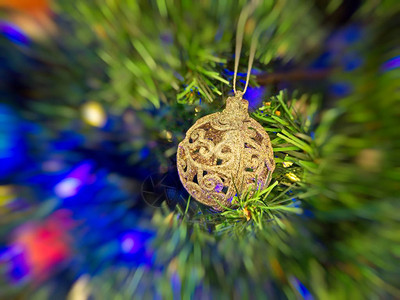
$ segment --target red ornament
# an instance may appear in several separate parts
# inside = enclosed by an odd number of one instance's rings
[[[40,223],[38,222],[30,222],[18,228],[14,235],[13,246],[21,248],[26,258],[27,264],[34,279],[40,281],[45,279],[51,274],[55,267],[61,263],[66,262],[71,258],[72,252],[72,238],[68,230],[73,226],[73,222],[70,217],[70,212],[66,210],[59,210],[54,213],[48,218]]]

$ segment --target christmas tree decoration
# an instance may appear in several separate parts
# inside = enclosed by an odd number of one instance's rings
[[[256,121],[249,117],[248,110],[249,102],[242,98],[247,89],[256,48],[256,42],[257,34],[253,36],[250,52],[246,83],[243,91],[236,91],[236,80],[246,21],[249,15],[257,6],[257,1],[252,1],[242,12],[239,18],[236,40],[235,66],[233,82],[233,90],[235,95],[226,99],[226,108],[220,113],[211,114],[200,119],[189,129],[184,140],[178,145],[177,158],[178,171],[182,182],[187,191],[198,201],[219,210],[232,206],[232,200],[235,195],[241,195],[246,192],[251,194],[255,190],[266,188],[270,182],[272,173],[275,168],[272,146],[268,135],[262,126]]]
[[[268,135],[260,124],[248,115],[248,101],[242,98],[243,92],[237,92],[235,96],[227,98],[225,110],[201,118],[189,129],[184,140],[179,144],[177,154],[177,162],[179,175],[184,186],[195,199],[218,210],[232,206],[231,200],[237,193],[241,194],[248,191],[266,188],[271,180],[271,175],[275,168],[272,146]]]
[[[106,114],[102,106],[98,102],[92,101],[90,101],[82,105],[82,117],[85,122],[90,125],[96,127],[102,127],[106,124],[107,118]]]
[[[63,210],[58,210],[42,222],[28,222],[17,228],[13,234],[13,239],[11,245],[13,249],[21,249],[25,258],[25,262],[29,269],[28,274],[36,281],[41,281],[46,279],[51,273],[55,267],[71,258],[72,252],[72,243],[73,239],[69,232],[73,226],[73,221],[70,216],[71,211]]]

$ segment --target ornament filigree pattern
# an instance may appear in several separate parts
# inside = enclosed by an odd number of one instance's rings
[[[275,165],[271,143],[268,135],[260,124],[248,115],[248,102],[242,98],[242,92],[233,97],[228,97],[225,110],[201,118],[189,129],[184,140],[179,144],[177,154],[177,165],[180,178],[185,188],[197,201],[213,207],[218,210],[222,210],[224,206],[229,207],[237,188],[240,193],[256,188],[264,188],[269,185],[268,175],[274,171]]]

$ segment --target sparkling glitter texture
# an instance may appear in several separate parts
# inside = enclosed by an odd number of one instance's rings
[[[223,111],[208,115],[200,119],[187,131],[185,139],[179,144],[177,154],[177,165],[180,179],[187,191],[198,201],[219,210],[230,207],[232,198],[238,192],[240,194],[249,190],[260,189],[267,187],[275,167],[271,143],[268,135],[261,125],[248,115],[248,101],[242,98],[243,92],[237,92],[234,97],[229,97],[226,102],[226,107]]]

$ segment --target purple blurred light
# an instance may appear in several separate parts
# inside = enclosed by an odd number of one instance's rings
[[[139,233],[135,232],[130,232],[126,233],[120,238],[121,250],[122,252],[128,254],[134,254],[136,253],[143,248],[143,238]]]
[[[8,38],[9,40],[15,44],[24,46],[29,44],[30,42],[29,38],[26,35],[21,28],[12,23],[4,21],[0,21],[0,34],[2,34]]]
[[[266,92],[266,88],[262,86],[258,87],[251,87],[249,86],[246,92],[243,97],[249,102],[249,110],[254,110],[258,108],[262,104]]]
[[[392,58],[385,62],[382,66],[383,71],[389,71],[400,67],[400,56],[396,56]]]
[[[90,163],[86,162],[87,163],[83,163],[77,167],[58,183],[54,186],[54,191],[57,196],[64,199],[70,197],[75,196],[88,180],[90,173],[92,167]]]
[[[308,300],[313,300],[314,298],[308,290],[297,278],[293,277],[292,276],[290,280],[292,284],[300,294],[303,298],[303,299]]]
[[[77,194],[82,185],[81,181],[75,178],[66,178],[61,181],[55,186],[55,192],[58,197],[62,198],[66,198],[71,197]]]
[[[122,259],[127,262],[132,263],[136,265],[141,265],[152,266],[155,258],[153,250],[147,246],[147,242],[153,238],[154,233],[147,231],[137,230],[133,229],[123,233],[118,240],[119,242],[119,247]]]
[[[29,275],[31,270],[28,265],[26,255],[23,250],[23,248],[19,245],[14,245],[0,250],[0,264],[6,264],[7,273],[11,281],[15,283],[19,282],[25,278]]]

